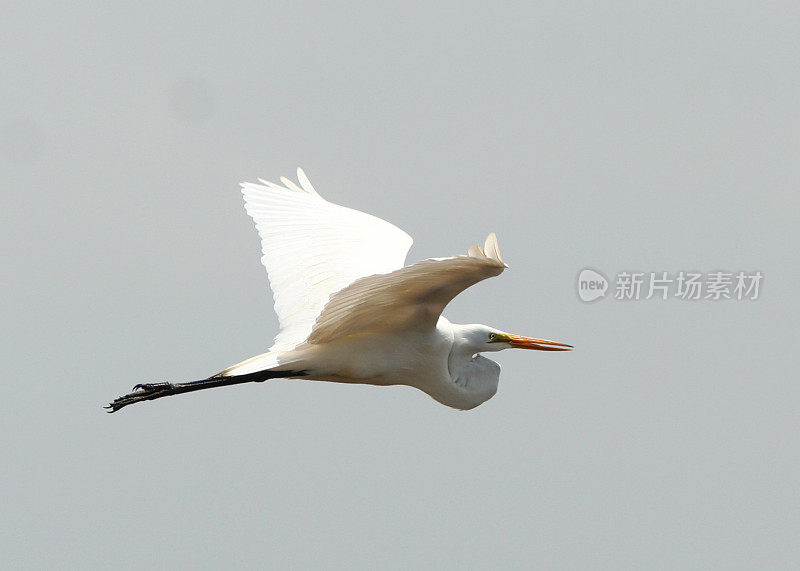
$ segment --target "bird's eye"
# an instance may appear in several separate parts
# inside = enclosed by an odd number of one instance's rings
[[[496,338],[496,334],[494,333],[490,333],[489,335],[489,339],[490,341],[494,341]]]

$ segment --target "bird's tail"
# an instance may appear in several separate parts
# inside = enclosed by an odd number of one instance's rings
[[[271,351],[252,357],[234,365],[214,375],[214,377],[221,377],[247,375],[255,373],[275,370],[279,368],[282,369],[292,368],[292,365],[295,360],[290,358],[290,351],[282,350],[277,351]]]

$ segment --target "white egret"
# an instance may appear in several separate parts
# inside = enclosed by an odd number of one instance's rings
[[[505,268],[494,233],[489,235],[483,248],[474,245],[466,255],[424,260],[403,268],[412,240],[404,231],[377,217],[328,202],[317,193],[301,168],[297,170],[299,185],[282,177],[283,186],[261,180],[261,184],[243,183],[242,188],[247,213],[254,219],[262,244],[263,255],[281,328],[270,350],[232,366],[207,379],[182,383],[153,383],[137,385],[131,393],[116,399],[107,408],[112,412],[132,403],[208,388],[278,378],[293,378],[377,385],[405,385],[418,388],[446,406],[471,410],[496,394],[501,366],[479,354],[513,347],[549,351],[569,350],[571,346],[553,341],[510,334],[484,325],[458,325],[440,315],[447,304],[460,292],[483,279],[499,275]]]

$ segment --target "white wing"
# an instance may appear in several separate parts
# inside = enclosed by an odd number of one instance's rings
[[[502,260],[495,234],[489,234],[484,250],[477,246],[471,248],[468,255],[437,259],[428,259],[386,274],[369,276],[360,278],[344,289],[334,294],[317,319],[308,341],[313,344],[325,343],[349,335],[434,327],[445,306],[459,293],[483,279],[498,275],[507,267]]]
[[[260,184],[244,183],[242,187],[247,212],[254,220],[262,242],[262,262],[266,267],[280,324],[280,331],[271,350],[289,349],[307,338],[315,321],[332,294],[364,276],[390,272],[403,266],[406,255],[413,241],[408,234],[391,224],[376,217],[328,202],[319,196],[302,170],[298,169],[299,186],[285,178],[281,178],[282,186],[264,181]]]

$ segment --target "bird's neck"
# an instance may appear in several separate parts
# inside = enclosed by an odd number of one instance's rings
[[[456,408],[465,409],[473,408],[486,401],[496,393],[499,380],[500,367],[495,362],[477,354],[483,347],[474,340],[474,326],[448,323],[451,328],[453,339],[453,344],[448,359],[448,368],[452,383],[448,391],[447,401],[440,399],[433,395],[438,400]]]

